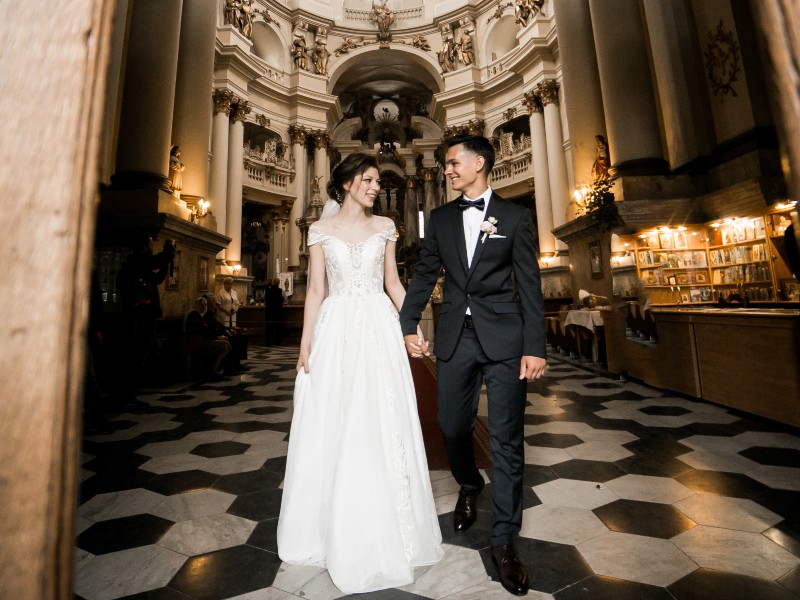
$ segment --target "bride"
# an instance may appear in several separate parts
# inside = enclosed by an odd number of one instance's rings
[[[398,319],[405,292],[398,275],[395,257],[396,230],[390,219],[369,214],[380,189],[376,159],[360,152],[348,156],[333,170],[327,192],[337,201],[333,215],[311,225],[308,236],[310,261],[287,462],[277,536],[279,556],[288,564],[325,566],[336,586],[344,593],[366,592],[409,584],[414,580],[414,567],[434,564],[442,558],[441,538],[417,411],[414,387]],[[420,336],[420,356],[426,345]],[[326,277],[329,295],[325,297]]]

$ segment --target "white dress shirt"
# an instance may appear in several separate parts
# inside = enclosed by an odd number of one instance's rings
[[[478,239],[480,231],[480,225],[485,220],[485,216],[493,190],[490,187],[476,198],[472,199],[462,196],[467,200],[476,200],[483,198],[485,203],[483,211],[476,208],[467,208],[462,210],[462,214],[465,236],[466,250],[468,261],[468,266],[471,267],[471,263]]]
[[[489,205],[489,200],[492,194],[492,190],[490,187],[475,199],[471,199],[464,195],[462,196],[467,200],[473,200],[484,199],[484,210],[470,207],[462,210],[462,217],[465,235],[466,252],[468,261],[468,267],[470,267],[480,232],[480,225],[485,219],[485,215]],[[466,311],[467,316],[472,314],[469,306]]]

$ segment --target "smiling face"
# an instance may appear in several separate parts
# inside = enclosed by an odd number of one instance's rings
[[[364,208],[371,208],[375,201],[381,188],[378,170],[373,167],[369,167],[362,173],[354,177],[352,181],[343,186],[348,197]]]
[[[471,199],[476,198],[488,188],[487,179],[484,173],[485,160],[482,156],[467,150],[461,143],[448,148],[445,161],[446,167],[445,176],[449,178],[454,190],[462,193]]]

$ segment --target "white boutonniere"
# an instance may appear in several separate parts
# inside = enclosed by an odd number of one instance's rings
[[[484,242],[487,236],[496,234],[497,230],[496,223],[497,225],[497,218],[489,216],[485,221],[480,224],[480,229],[483,233],[481,240],[482,244]]]

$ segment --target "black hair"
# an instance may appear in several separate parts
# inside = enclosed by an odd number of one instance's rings
[[[334,167],[332,171],[330,180],[327,185],[327,192],[329,197],[342,204],[345,194],[344,185],[350,182],[370,168],[374,168],[378,171],[378,164],[375,157],[360,152],[349,155]]]
[[[446,146],[450,148],[456,145],[462,145],[464,149],[480,156],[484,159],[484,174],[488,177],[491,172],[495,162],[495,150],[491,143],[486,137],[466,134],[461,134],[452,137],[446,140]]]

